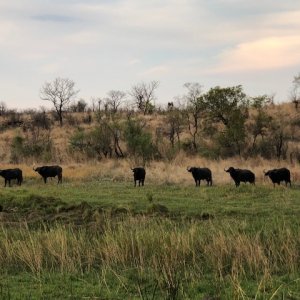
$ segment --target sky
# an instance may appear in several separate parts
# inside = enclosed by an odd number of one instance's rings
[[[201,84],[204,92],[215,86],[227,87],[241,85],[249,96],[268,95],[275,95],[275,102],[288,101],[293,79],[300,71],[300,0],[262,0],[258,1],[236,0],[87,0],[0,0],[0,101],[4,101],[9,108],[37,108],[52,105],[40,99],[40,90],[45,81],[52,82],[56,77],[69,78],[76,83],[75,87],[80,90],[78,97],[90,102],[91,98],[104,98],[110,90],[130,91],[132,86],[143,81],[148,82],[156,79],[160,84],[156,94],[158,104],[164,104],[185,93],[183,85],[187,82],[197,82]]]

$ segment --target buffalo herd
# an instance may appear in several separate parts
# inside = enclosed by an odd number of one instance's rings
[[[223,170],[228,173],[229,173],[234,182],[237,188],[241,182],[248,183],[255,185],[255,175],[252,171],[245,169],[240,169],[232,167]],[[270,178],[275,188],[275,184],[280,185],[281,182],[285,182],[285,185],[291,185],[290,171],[286,168],[279,168],[266,171],[263,171],[265,176]],[[34,168],[32,169],[40,175],[43,179],[45,184],[47,183],[47,178],[55,177],[57,176],[58,180],[58,184],[62,182],[62,167],[55,165],[53,166],[45,166]],[[195,182],[196,186],[200,186],[200,180],[206,180],[208,186],[212,186],[212,171],[208,168],[188,167],[187,171],[191,173]],[[4,178],[6,187],[7,183],[11,186],[11,180],[16,180],[18,185],[21,185],[23,180],[22,170],[18,168],[13,169],[8,169],[0,170],[0,175]],[[138,181],[138,186],[144,186],[144,184],[146,173],[145,169],[142,167],[131,168],[133,172],[134,186],[136,187]]]

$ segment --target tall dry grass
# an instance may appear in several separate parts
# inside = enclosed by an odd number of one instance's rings
[[[284,224],[273,224],[270,228],[255,232],[251,232],[251,224],[247,224],[243,230],[228,222],[205,222],[180,223],[165,219],[128,216],[114,223],[109,217],[103,218],[91,234],[91,229],[75,229],[69,226],[57,225],[51,228],[43,227],[37,230],[31,230],[26,226],[16,230],[1,228],[0,233],[0,265],[3,270],[14,271],[26,270],[37,276],[44,272],[75,273],[83,273],[108,268],[114,270],[132,270],[141,274],[150,273],[169,289],[175,291],[178,284],[196,282],[207,274],[212,274],[216,280],[223,280],[227,275],[237,279],[250,278],[258,278],[280,274],[290,274],[300,272],[300,234],[297,228],[292,228]]]
[[[298,164],[290,164],[284,161],[279,162],[275,160],[265,160],[261,158],[243,160],[239,158],[235,158],[222,160],[209,160],[199,157],[188,157],[183,153],[179,153],[173,161],[155,161],[146,166],[146,181],[155,184],[169,184],[190,185],[193,179],[190,173],[186,171],[187,166],[206,167],[211,168],[213,175],[213,182],[215,185],[222,184],[230,184],[232,181],[228,173],[224,172],[224,168],[227,168],[231,166],[248,169],[252,170],[256,175],[256,182],[259,184],[270,184],[270,180],[264,177],[263,170],[271,169],[281,167],[288,167],[291,171],[292,182],[296,183],[300,183],[300,169]],[[93,162],[82,164],[62,164],[63,170],[63,178],[70,180],[83,180],[102,179],[116,181],[132,181],[132,172],[130,168],[138,165],[132,160],[121,160],[109,159],[98,162]],[[1,169],[18,167],[22,169],[24,178],[33,178],[40,179],[40,175],[35,172],[32,165],[22,164],[18,165],[6,164],[2,164]]]

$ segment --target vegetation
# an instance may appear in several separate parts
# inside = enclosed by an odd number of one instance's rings
[[[299,299],[300,281],[300,188],[300,118],[298,108],[299,81],[296,75],[290,103],[274,104],[272,96],[251,97],[244,92],[242,86],[226,87],[213,87],[206,92],[199,83],[185,83],[186,92],[177,103],[169,102],[165,109],[154,104],[159,83],[155,81],[134,85],[128,94],[118,90],[109,91],[106,97],[94,99],[89,103],[83,99],[76,100],[77,91],[72,80],[58,78],[42,87],[41,98],[53,102],[54,111],[44,109],[23,111],[9,110],[4,103],[0,103],[0,145],[1,169],[18,167],[23,170],[24,182],[22,187],[0,188],[0,299],[204,299]],[[32,164],[60,164],[63,168],[63,184],[58,186],[52,179],[45,185],[40,177],[32,170]],[[224,169],[231,166],[251,169],[256,175],[256,186],[242,185],[237,189]],[[291,171],[293,187],[274,186],[264,177],[263,170],[287,166]],[[186,171],[187,166],[205,166],[212,170],[214,185],[195,188],[191,174]],[[145,166],[147,171],[145,187],[133,188],[131,168],[135,166]]]
[[[158,82],[142,83],[133,86],[131,92],[127,94],[118,90],[109,91],[103,99],[93,100],[91,104],[81,99],[76,102],[71,102],[78,92],[74,87],[75,83],[71,80],[58,78],[54,82],[45,84],[42,89],[43,99],[53,101],[55,111],[47,111],[43,108],[39,111],[30,110],[22,112],[8,111],[3,103],[0,116],[1,140],[0,145],[2,161],[15,163],[30,162],[78,162],[99,161],[105,158],[128,158],[142,164],[155,160],[174,160],[182,151],[187,156],[199,156],[211,159],[221,159],[239,157],[244,159],[262,157],[267,159],[288,160],[292,163],[299,163],[300,159],[299,144],[300,140],[299,113],[292,103],[274,105],[272,97],[265,95],[254,97],[245,94],[242,86],[226,87],[214,87],[205,92],[199,83],[185,83],[186,92],[177,104],[170,102],[166,108],[156,107],[154,102]],[[294,95],[297,99],[298,84],[295,80]]]
[[[299,189],[275,188],[268,186],[255,187],[244,185],[239,189],[229,186],[198,188],[147,184],[144,188],[134,188],[131,183],[98,182],[93,180],[83,183],[75,180],[58,187],[51,182],[42,189],[35,181],[28,182],[26,187],[2,190],[0,197],[2,228],[0,232],[0,254],[2,287],[0,297],[23,298],[30,297],[34,298],[97,297],[109,299],[183,299],[254,299],[268,299],[272,298],[295,299],[299,296],[299,261],[300,237],[298,228],[300,224]]]

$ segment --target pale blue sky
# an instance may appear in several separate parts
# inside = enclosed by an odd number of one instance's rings
[[[275,101],[287,101],[294,76],[300,72],[300,2],[296,0],[265,0],[257,1],[235,0],[157,0],[150,1],[132,0],[97,1],[93,0],[0,0],[0,101],[5,101],[9,107],[24,108],[36,108],[47,103],[39,99],[39,89],[45,81],[51,81],[56,77],[67,77],[75,81],[80,92],[78,96],[89,101],[91,97],[105,97],[107,92],[112,89],[129,91],[131,86],[141,81],[159,80],[160,84],[157,94],[157,102],[163,104],[184,93],[183,84],[187,82],[199,82],[206,90],[217,85],[230,86],[241,84],[249,95],[276,94]]]

